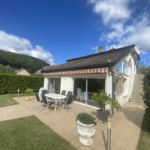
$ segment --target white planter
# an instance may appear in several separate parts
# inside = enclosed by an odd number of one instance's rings
[[[82,144],[85,146],[91,146],[93,143],[93,137],[96,131],[95,128],[94,124],[89,125],[81,123],[78,119],[77,123],[78,121],[78,130],[79,136],[80,134],[79,140],[81,143]]]

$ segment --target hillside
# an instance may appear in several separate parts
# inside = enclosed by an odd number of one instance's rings
[[[7,51],[0,50],[0,64],[3,64],[4,66],[9,65],[13,68],[15,69],[19,69],[23,68],[27,70],[28,72],[33,73],[34,73],[43,67],[48,66],[49,66],[49,64],[42,60],[32,57],[27,55],[14,53],[10,52],[5,52]]]

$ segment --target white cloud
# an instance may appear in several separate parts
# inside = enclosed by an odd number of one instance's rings
[[[145,13],[139,16],[139,17],[134,19],[131,25],[125,26],[121,26],[120,30],[117,29],[111,32],[106,35],[106,39],[110,40],[114,40],[114,38],[116,38],[115,40],[121,45],[123,46],[124,45],[136,44],[140,50],[144,50],[145,49],[150,50],[150,21],[148,15]],[[118,32],[120,31],[120,33]]]
[[[150,5],[150,0],[148,0],[147,1]]]
[[[98,53],[98,46],[90,48],[96,52],[94,53]]]
[[[142,50],[141,49],[140,54],[145,55],[146,53],[146,51]]]
[[[105,48],[105,50],[111,49],[113,47],[117,48],[133,44],[136,44],[140,50],[144,50],[145,49],[150,50],[150,16],[148,12],[147,14],[149,8],[147,7],[141,9],[142,14],[136,14],[136,17],[133,18],[133,14],[135,6],[130,9],[129,5],[137,0],[88,0],[89,3],[93,5],[93,9],[94,13],[97,13],[102,19],[102,23],[106,26],[108,30],[106,32],[102,32],[101,35],[100,40],[106,42],[104,43],[108,45]],[[140,54],[144,54],[147,52],[144,52]],[[116,44],[111,44],[111,43],[115,43]],[[149,1],[150,1],[150,0],[146,0]]]
[[[52,55],[49,51],[44,50],[41,46],[37,45],[34,48],[28,39],[21,38],[17,36],[10,34],[7,33],[3,31],[0,31],[0,50],[8,51],[16,53],[30,55],[30,56],[38,58],[43,60],[52,65],[54,64],[54,59]]]
[[[128,7],[128,5],[130,2],[130,0],[89,0],[88,2],[94,5],[93,11],[102,17],[103,23],[106,24],[114,22],[121,20],[124,21],[130,18],[130,16],[132,12]]]

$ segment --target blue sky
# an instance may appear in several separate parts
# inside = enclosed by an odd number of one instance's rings
[[[0,49],[17,53],[25,54],[42,59],[51,64],[58,64],[65,63],[67,59],[78,57],[95,53],[98,46],[102,46],[105,51],[113,47],[119,47],[132,44],[136,44],[140,50],[147,49],[147,52],[141,54],[141,59],[145,61],[150,58],[150,0],[43,0],[28,0],[24,1],[16,0],[0,0]]]

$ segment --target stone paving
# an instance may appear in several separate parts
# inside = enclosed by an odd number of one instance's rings
[[[45,115],[43,115],[43,113],[45,109],[45,107],[43,107],[41,111],[36,111],[36,108],[33,109],[32,107],[35,101],[36,100],[34,96],[32,96],[30,101],[25,101],[25,97],[17,98],[13,98],[20,104],[0,108],[0,121],[14,119],[27,116],[34,115],[45,124],[58,134],[69,142],[75,147],[79,150],[106,150],[107,136],[107,123],[103,124],[99,123],[95,126],[96,130],[96,132],[93,138],[94,142],[92,146],[88,147],[82,146],[78,140],[79,136],[77,130],[77,122],[75,121],[77,114],[81,112],[85,112],[90,114],[94,117],[96,117],[96,109],[88,107],[78,104],[74,104],[75,108],[75,113],[72,108],[71,106],[69,109],[69,113],[67,114],[65,109],[61,106],[60,110],[55,111],[53,106],[48,108]],[[140,133],[143,117],[144,113],[144,109],[142,105],[138,105],[129,103],[126,103],[123,107],[122,111],[117,112],[116,110],[114,115],[109,117],[112,123],[111,149],[114,150],[135,150],[137,145]]]

